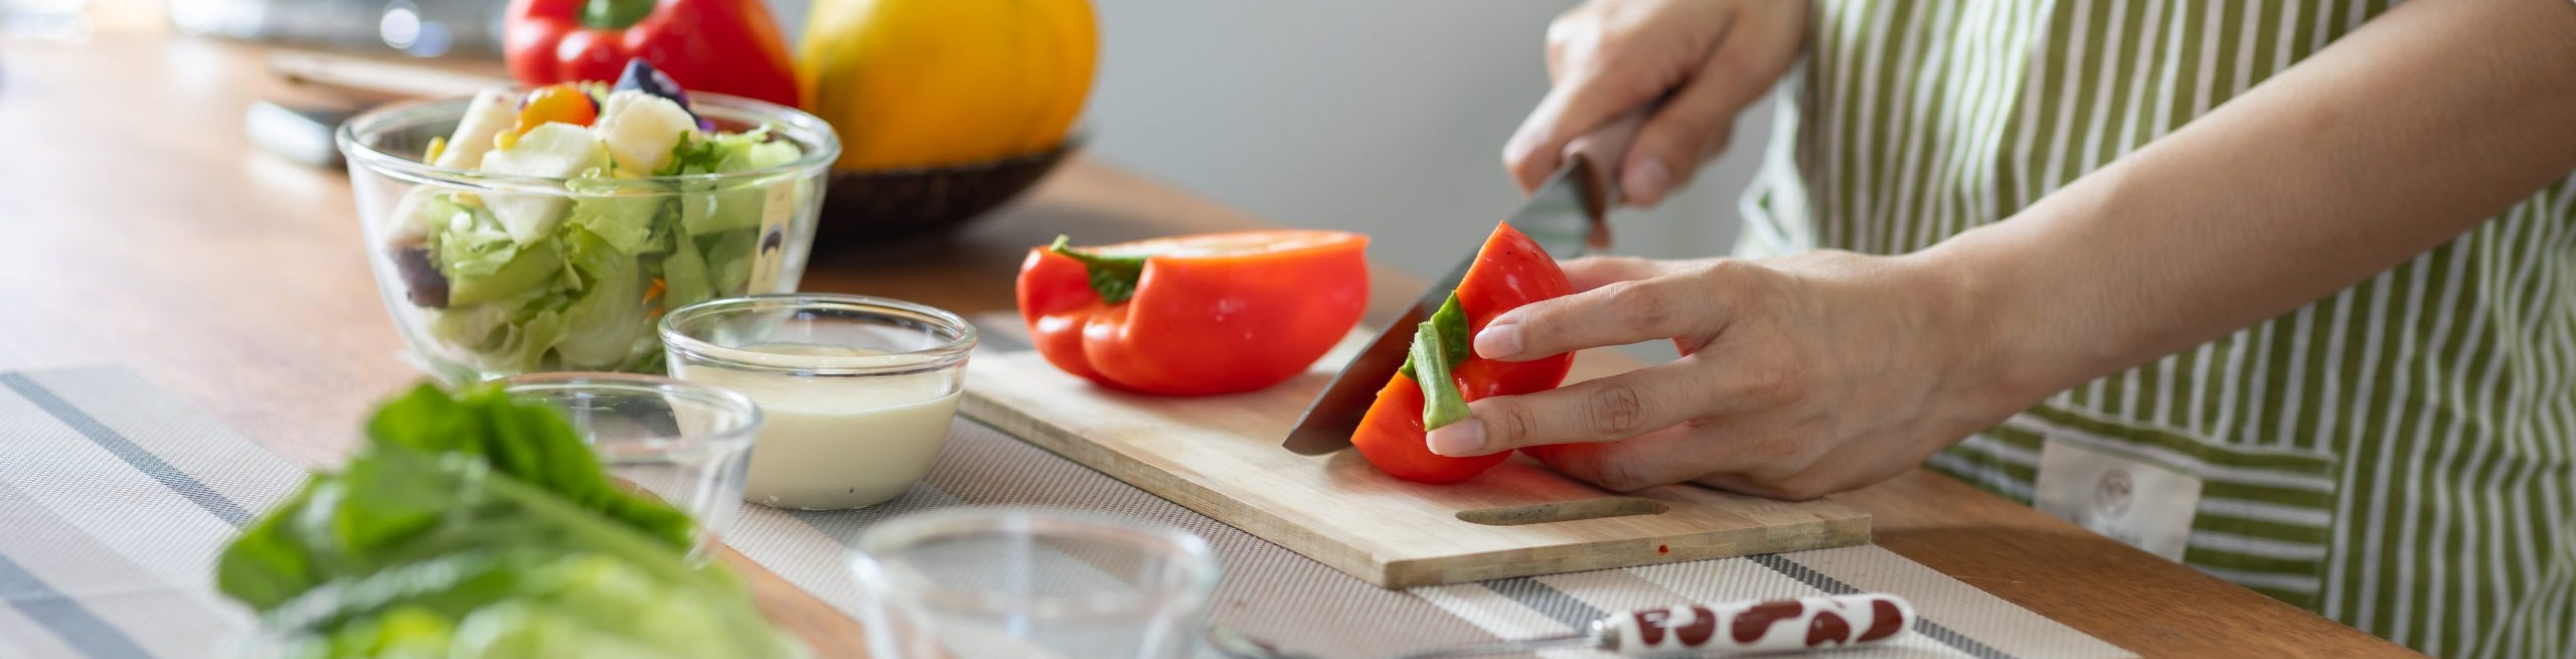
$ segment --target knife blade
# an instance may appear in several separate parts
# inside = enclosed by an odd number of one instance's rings
[[[1505,222],[1526,234],[1552,257],[1569,259],[1609,245],[1606,212],[1615,199],[1614,173],[1647,110],[1638,110],[1615,119],[1567,144],[1562,164]],[[1397,318],[1379,332],[1318,395],[1283,442],[1285,448],[1300,455],[1322,455],[1345,447],[1378,393],[1405,362],[1417,325],[1428,319],[1461,283],[1481,250],[1481,242],[1438,279]]]

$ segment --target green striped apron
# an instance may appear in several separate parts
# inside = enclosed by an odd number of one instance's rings
[[[1931,459],[1931,467],[2099,529],[2196,488],[2196,503],[2169,507],[2170,529],[2159,552],[2211,574],[2435,655],[2454,657],[2576,656],[2576,472],[2570,472],[2576,420],[2576,189],[2563,180],[2447,244],[2315,304],[2164,359],[2065,392]],[[2014,212],[2289,67],[2388,7],[2388,1],[2246,0],[1828,0],[1820,2],[1792,104],[1783,105],[1768,163],[1747,196],[1740,255],[1762,256],[1825,248],[1884,254],[1910,252]],[[2080,503],[2050,505],[2060,491]]]

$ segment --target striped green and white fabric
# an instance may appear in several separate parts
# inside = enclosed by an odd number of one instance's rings
[[[2563,180],[2449,243],[2313,305],[2165,359],[2073,389],[1934,458],[1930,464],[2000,493],[2031,502],[2050,451],[2105,451],[2200,480],[2179,560],[2210,573],[2438,656],[2463,657],[2576,656],[2576,466],[2576,304],[2576,190]],[[1738,252],[1754,257],[1822,248],[1901,254],[2005,217],[2294,65],[2389,7],[2387,0],[1965,0],[1943,1],[1820,1],[1794,107],[1784,107],[1769,164],[1745,200],[1750,224]]]

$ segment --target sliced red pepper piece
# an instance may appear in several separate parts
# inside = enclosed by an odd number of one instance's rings
[[[631,58],[642,57],[686,89],[743,96],[794,107],[799,103],[799,91],[784,39],[762,0],[514,0],[506,12],[503,37],[506,59],[513,77],[529,86],[585,81],[614,82]]]
[[[1502,362],[1474,356],[1464,342],[1501,314],[1528,303],[1572,294],[1572,287],[1555,261],[1525,235],[1507,224],[1497,226],[1450,300],[1464,320],[1464,335],[1442,335],[1435,351],[1416,343],[1415,360],[1438,356],[1450,359],[1450,379],[1459,397],[1459,405],[1488,397],[1534,393],[1560,386],[1572,365],[1571,353],[1527,362]],[[1506,459],[1510,453],[1471,457],[1448,457],[1430,452],[1425,441],[1427,415],[1436,420],[1463,418],[1463,411],[1425,410],[1425,388],[1414,376],[1435,374],[1436,370],[1410,360],[1407,369],[1390,380],[1361,422],[1351,441],[1361,454],[1382,471],[1402,479],[1432,483],[1457,482],[1483,472]],[[1438,315],[1424,327],[1439,336]],[[1442,392],[1441,387],[1429,387],[1434,396]]]
[[[1262,389],[1304,372],[1355,326],[1367,304],[1366,236],[1330,231],[1258,231],[1198,235],[1078,249],[1061,239],[1054,245],[1032,249],[1017,282],[1018,301],[1036,349],[1057,368],[1111,388],[1162,395],[1210,395]]]

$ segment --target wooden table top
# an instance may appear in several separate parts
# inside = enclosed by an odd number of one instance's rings
[[[0,370],[119,364],[213,412],[245,435],[301,465],[335,462],[371,402],[419,377],[393,357],[400,346],[370,277],[347,177],[254,151],[241,128],[244,108],[253,100],[312,101],[318,97],[266,75],[257,47],[169,36],[149,22],[104,24],[83,44],[0,38],[0,189],[9,191],[0,210]],[[2118,543],[1940,475],[1921,470],[1837,499],[1875,514],[1876,544],[2028,609],[2148,657],[2405,655],[2403,648]],[[1025,249],[1063,232],[1094,242],[1262,225],[1254,218],[1098,162],[1076,159],[1020,203],[981,222],[946,250],[906,259],[818,252],[803,285],[806,290],[859,292],[915,300],[967,313],[1010,309],[1012,274]],[[857,624],[738,556],[766,610],[828,657],[861,656]],[[1383,276],[1379,300],[1406,300],[1419,279]]]

